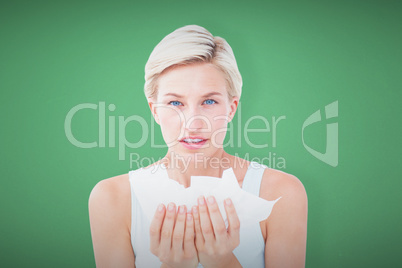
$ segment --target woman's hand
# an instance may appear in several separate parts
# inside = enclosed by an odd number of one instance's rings
[[[152,253],[158,257],[163,264],[162,267],[197,267],[199,262],[194,240],[194,221],[191,212],[187,213],[185,206],[179,206],[179,209],[176,214],[176,207],[174,203],[170,203],[166,210],[163,204],[159,205],[150,226],[150,249]]]
[[[239,233],[240,229],[240,222],[234,207],[230,199],[225,200],[224,204],[229,223],[228,230],[226,227],[218,206],[214,197],[210,196],[207,200],[207,203],[204,197],[198,198],[198,210],[196,205],[192,210],[194,221],[196,237],[196,247],[200,263],[205,267],[242,267],[232,252],[240,243]]]

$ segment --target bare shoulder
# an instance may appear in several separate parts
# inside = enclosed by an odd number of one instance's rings
[[[308,201],[305,188],[301,181],[294,175],[281,171],[269,168],[267,168],[264,172],[261,186],[260,197],[271,201],[281,197],[274,206],[270,215],[266,221],[266,227],[267,237],[274,235],[276,236],[280,235],[285,236],[292,234],[295,237],[301,237],[301,241],[305,240],[307,225]]]
[[[130,213],[131,203],[131,193],[128,174],[123,174],[117,176],[102,180],[97,183],[92,190],[89,199],[89,211],[109,214],[109,216],[112,212],[114,216],[118,216],[119,219],[125,218],[124,221],[127,225],[127,227],[131,227],[128,222]]]
[[[307,202],[307,196],[305,188],[301,181],[295,176],[291,174],[278,170],[270,168],[267,168],[264,172],[261,184],[260,197],[269,200],[274,200],[280,197],[286,197],[286,199],[297,199],[301,201],[305,199]]]
[[[301,181],[295,176],[278,170],[268,168],[264,171],[260,194],[261,197],[268,200],[275,200],[281,197],[275,204],[269,216],[261,225],[262,230],[266,244],[265,251],[266,267],[305,267],[306,244],[307,238],[307,226],[308,202],[305,188]]]
[[[107,189],[112,191],[117,190],[120,188],[123,188],[129,184],[129,174],[127,173],[128,174],[123,174],[119,175],[99,181],[95,186],[91,193]]]
[[[102,180],[97,183],[91,192],[90,197],[90,201],[93,200],[106,199],[110,199],[109,201],[115,202],[123,199],[130,195],[129,174],[123,174],[117,176]]]
[[[88,205],[92,239],[96,265],[98,267],[134,267],[135,258],[131,244],[130,235],[131,217],[131,193],[128,174],[124,174],[103,180],[97,183],[90,194]]]

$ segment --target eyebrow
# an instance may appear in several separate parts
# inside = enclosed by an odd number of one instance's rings
[[[221,96],[223,95],[219,92],[212,92],[208,93],[202,96],[203,98],[210,97],[215,95],[219,95]],[[171,96],[179,98],[182,98],[183,96],[178,94],[172,93],[168,93],[163,96]]]

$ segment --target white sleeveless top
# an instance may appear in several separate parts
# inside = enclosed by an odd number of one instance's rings
[[[135,264],[136,268],[159,268],[162,264],[158,258],[150,252],[150,239],[149,234],[150,222],[145,215],[134,193],[134,181],[133,179],[137,170],[129,171],[129,178],[131,189],[131,198],[132,202],[131,217],[131,242],[135,256]],[[265,267],[265,259],[264,254],[265,248],[265,244],[259,223],[257,223],[244,227],[240,226],[240,244],[233,252],[236,257],[242,266],[246,268],[261,268]],[[261,182],[264,170],[267,167],[251,161],[242,184],[242,189],[257,196],[259,196]],[[203,267],[200,263],[198,267]]]

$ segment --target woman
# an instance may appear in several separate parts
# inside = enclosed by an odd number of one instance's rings
[[[241,188],[267,200],[281,199],[275,205],[269,217],[254,226],[242,228],[235,208],[230,199],[225,200],[225,208],[229,224],[227,230],[214,196],[198,197],[198,205],[190,208],[176,204],[160,205],[151,222],[146,220],[134,192],[136,171],[100,181],[94,188],[89,198],[89,211],[95,258],[98,267],[255,267],[304,267],[305,261],[307,226],[307,196],[302,183],[292,175],[244,160],[226,153],[223,148],[227,125],[235,114],[241,93],[242,81],[232,50],[224,39],[212,36],[206,29],[195,25],[189,25],[178,29],[167,36],[154,48],[145,68],[145,92],[152,114],[159,125],[168,148],[166,156],[154,165],[165,165],[169,177],[186,187],[190,187],[190,177],[196,175],[220,177],[225,169],[232,168]]]

